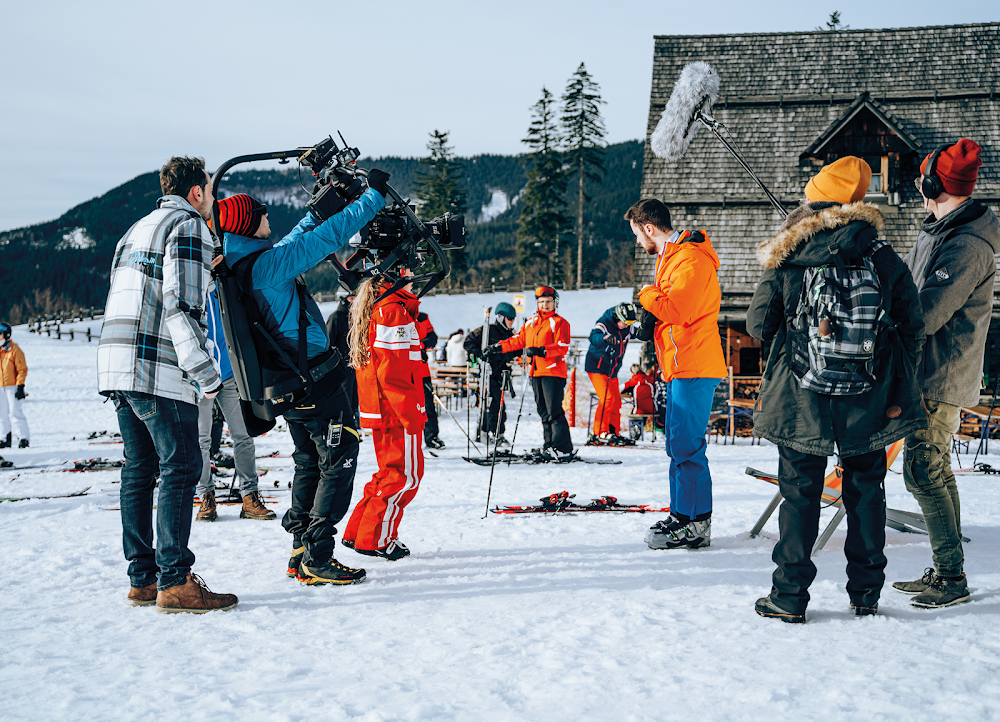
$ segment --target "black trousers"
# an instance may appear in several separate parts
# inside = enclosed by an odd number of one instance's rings
[[[439,428],[438,417],[435,404],[431,377],[424,377],[423,384],[425,401],[426,419],[423,433],[425,442],[439,435]]]
[[[314,391],[297,406],[283,414],[296,447],[293,456],[295,464],[291,506],[282,519],[282,526],[293,535],[294,547],[305,546],[304,563],[320,565],[332,558],[335,544],[336,525],[347,514],[352,496],[359,448],[359,430],[350,400],[342,387],[331,382],[326,386],[321,379]],[[332,446],[326,442],[330,422],[344,424],[339,444]]]
[[[489,397],[489,404],[487,412],[482,420],[482,429],[502,436],[505,430],[506,414],[505,403],[501,405],[502,395],[502,375],[490,374],[488,391]]]
[[[817,538],[827,457],[802,453],[779,445],[779,486],[783,499],[779,513],[780,538],[771,556],[777,567],[773,575],[771,598],[777,606],[790,613],[804,613],[809,601],[808,589],[818,572],[809,555]],[[845,547],[848,580],[847,589],[852,604],[856,606],[873,606],[878,602],[885,579],[885,492],[886,456],[883,449],[843,458],[842,498],[847,515],[847,536]]]
[[[544,446],[550,446],[561,452],[568,453],[573,451],[569,428],[562,405],[566,380],[561,377],[532,377],[532,386],[535,397],[537,409],[543,426]]]

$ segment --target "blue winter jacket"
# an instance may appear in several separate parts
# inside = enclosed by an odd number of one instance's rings
[[[614,316],[614,307],[611,307],[601,316],[592,330],[589,337],[590,345],[585,360],[585,372],[590,373],[597,373],[611,377],[617,377],[631,332],[631,326],[620,329]]]
[[[207,338],[214,343],[213,354],[219,365],[221,380],[224,382],[233,377],[234,375],[226,344],[221,318],[221,311],[213,281],[206,303]]]
[[[293,359],[297,358],[299,330],[299,303],[295,283],[296,277],[314,267],[330,255],[339,250],[385,206],[383,195],[369,188],[362,196],[339,213],[319,224],[310,211],[290,233],[277,243],[266,239],[252,238],[230,233],[225,233],[224,254],[227,265],[232,269],[238,261],[255,252],[266,249],[255,262],[252,276],[253,296],[263,317],[264,326]],[[306,306],[308,321],[306,336],[308,357],[312,358],[327,351],[329,344],[323,317],[315,301],[307,295]]]

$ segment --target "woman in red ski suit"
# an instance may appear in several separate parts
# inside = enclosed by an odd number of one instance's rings
[[[424,461],[421,443],[425,420],[420,341],[415,325],[420,301],[406,288],[376,302],[376,298],[387,289],[387,285],[377,280],[368,280],[361,284],[351,310],[351,329],[350,334],[351,366],[356,369],[360,404],[360,426],[373,430],[374,445],[379,468],[365,488],[363,497],[354,508],[341,542],[361,554],[395,560],[409,555],[409,550],[396,538],[405,506],[414,498],[423,474]]]

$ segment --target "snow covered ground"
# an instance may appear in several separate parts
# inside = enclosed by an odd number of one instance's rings
[[[0,497],[58,494],[91,487],[85,497],[0,503],[0,683],[3,720],[117,720],[179,718],[197,720],[666,720],[807,720],[992,719],[1000,715],[1000,574],[997,477],[969,474],[960,476],[972,603],[941,611],[918,611],[890,588],[884,592],[878,618],[852,618],[845,589],[842,527],[816,559],[819,569],[806,626],[787,625],[755,616],[752,603],[769,589],[777,514],[756,540],[746,534],[773,494],[774,487],[744,475],[744,466],[776,469],[777,450],[770,444],[709,445],[716,494],[712,547],[697,551],[651,552],[641,538],[656,517],[636,514],[484,517],[489,470],[461,461],[467,444],[457,424],[443,413],[441,458],[428,458],[423,486],[404,516],[400,535],[414,556],[392,564],[337,547],[338,560],[368,569],[368,582],[348,588],[308,588],[284,576],[290,541],[277,522],[240,521],[237,507],[222,507],[218,523],[193,525],[195,569],[215,591],[238,593],[241,605],[229,613],[166,615],[125,605],[128,581],[121,549],[117,472],[62,473],[49,469],[0,471]],[[88,432],[117,429],[113,408],[95,393],[96,343],[49,339],[16,329],[30,366],[26,411],[32,430],[31,449],[2,452],[19,466],[122,455],[120,445],[91,445]],[[583,500],[609,493],[624,501],[668,505],[666,456],[660,450],[584,448],[585,456],[620,459],[620,466],[497,467],[491,492],[494,504],[523,504],[564,488]],[[889,530],[888,580],[916,578],[931,561],[927,538]],[[287,508],[290,458],[262,459],[262,485],[279,515]],[[902,483],[898,461],[886,482],[890,507],[918,511]],[[540,428],[528,398],[517,441],[520,448],[540,445]],[[277,430],[258,440],[258,454],[293,449],[288,433]],[[355,498],[376,466],[371,443],[362,444]],[[601,298],[588,315],[591,320],[615,300]],[[437,312],[458,324],[459,309],[442,306]],[[467,305],[469,297],[441,297],[430,301]],[[979,458],[1000,468],[1000,455]]]

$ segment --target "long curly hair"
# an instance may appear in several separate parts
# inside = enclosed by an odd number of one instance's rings
[[[349,365],[357,371],[367,365],[370,356],[369,337],[371,319],[374,305],[382,286],[380,281],[372,277],[362,282],[357,289],[355,300],[351,303],[349,315],[349,326],[348,341],[350,360]]]

